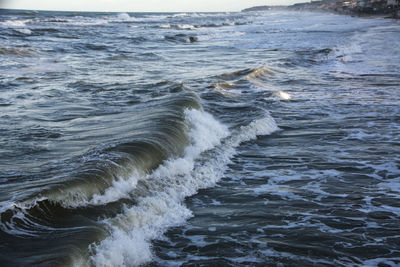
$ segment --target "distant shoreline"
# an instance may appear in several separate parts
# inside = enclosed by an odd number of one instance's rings
[[[322,1],[315,1],[303,3],[300,3],[288,6],[256,6],[248,8],[242,10],[242,12],[262,11],[282,9],[286,10],[327,12],[346,15],[365,17],[376,17],[394,19],[400,19],[400,9],[398,0],[389,0],[378,2],[373,2],[370,0],[342,0],[338,1],[334,0],[324,0]]]

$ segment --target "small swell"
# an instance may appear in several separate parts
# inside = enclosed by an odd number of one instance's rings
[[[196,36],[184,34],[178,34],[174,35],[168,35],[164,36],[165,40],[172,42],[176,42],[189,43],[197,42],[198,40],[198,38]]]
[[[264,68],[255,68],[257,69],[253,69],[246,77],[246,79],[250,80],[263,78],[269,75],[272,75],[273,73],[272,71]]]
[[[35,53],[36,52],[34,49],[28,48],[16,48],[4,47],[0,47],[0,55],[31,55]]]
[[[244,79],[249,80],[262,78],[266,76],[271,75],[274,73],[273,71],[265,68],[247,68],[249,69],[245,69],[236,71],[230,73],[226,73],[216,76],[216,78],[224,79],[225,80]]]

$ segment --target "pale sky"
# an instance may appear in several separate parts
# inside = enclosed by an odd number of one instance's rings
[[[239,11],[245,8],[261,5],[284,5],[308,1],[306,0],[196,0],[198,1],[190,0],[0,0],[0,8],[21,9],[44,10],[84,11],[104,11],[127,12],[194,12],[231,11]]]

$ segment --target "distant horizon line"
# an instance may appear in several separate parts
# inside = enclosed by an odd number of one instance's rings
[[[25,11],[36,11],[41,12],[39,11],[52,12],[83,12],[104,13],[237,13],[242,11],[243,10],[237,11],[105,11],[107,10],[102,11],[98,11],[80,10],[61,10],[41,9],[30,9],[10,8],[4,8],[0,7],[0,10],[4,10]]]
[[[62,10],[40,9],[28,9],[12,8],[8,8],[0,7],[0,10],[5,10],[26,11],[34,11],[41,12],[39,11],[50,12],[78,12],[99,13],[239,13],[246,9],[252,8],[255,7],[261,7],[259,6],[254,6],[247,8],[237,11],[109,11],[103,10],[104,11],[75,10]],[[277,7],[290,6],[288,5],[262,5],[265,6],[273,7]]]

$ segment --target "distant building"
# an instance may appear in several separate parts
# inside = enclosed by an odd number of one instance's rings
[[[298,3],[288,7],[289,9],[300,10],[319,10],[334,11],[339,13],[352,14],[358,14],[362,15],[369,14],[391,14],[395,18],[400,18],[400,0],[320,0],[310,0],[310,2],[302,3]]]

